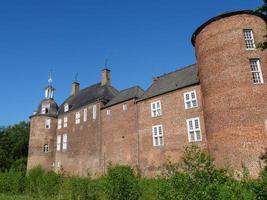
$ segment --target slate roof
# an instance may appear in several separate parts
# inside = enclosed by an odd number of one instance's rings
[[[105,105],[105,108],[108,107],[121,103],[127,101],[131,99],[135,99],[139,98],[144,94],[144,90],[138,86],[135,86],[121,91],[119,91],[121,92],[117,95],[109,102]]]
[[[189,86],[194,85],[199,83],[198,73],[198,69],[196,64],[194,64],[184,68],[176,70],[176,71],[157,77],[157,80],[153,82],[151,86],[146,90],[144,94],[139,100],[139,101],[143,100],[163,94],[169,92],[182,88]]]
[[[83,106],[97,101],[100,100],[104,102],[108,102],[109,101],[119,93],[115,88],[109,85],[107,85],[101,86],[101,82],[97,84],[93,85],[79,91],[75,96],[71,96],[65,100],[61,106],[59,107],[58,114],[60,114],[64,113],[64,106],[66,103],[69,104],[69,111],[79,108]]]
[[[34,113],[34,114],[30,116],[30,118],[34,116],[36,116],[41,115],[54,117],[57,116],[58,106],[56,102],[55,103],[54,99],[43,99],[39,105],[37,109]],[[49,108],[47,113],[43,114],[42,113],[42,107],[49,104],[50,106],[50,108]]]

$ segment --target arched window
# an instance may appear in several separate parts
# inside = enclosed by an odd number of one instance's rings
[[[43,152],[47,153],[48,151],[49,153],[49,145],[48,144],[44,144],[43,148]]]

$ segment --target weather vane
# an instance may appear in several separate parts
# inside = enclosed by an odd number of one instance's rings
[[[78,73],[75,73],[75,77],[74,81],[77,82],[78,82]]]
[[[49,77],[48,82],[51,87],[52,83],[52,68],[49,72]]]
[[[107,68],[108,63],[108,59],[106,57],[105,62],[105,68]]]

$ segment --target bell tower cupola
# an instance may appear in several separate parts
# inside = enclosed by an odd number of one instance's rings
[[[55,89],[52,85],[52,81],[53,83],[52,78],[51,73],[50,73],[48,81],[48,85],[45,89],[45,99],[53,99],[54,97],[54,93]]]

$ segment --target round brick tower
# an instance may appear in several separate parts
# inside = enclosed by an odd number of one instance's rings
[[[194,33],[192,37],[192,43],[195,47],[201,88],[203,97],[203,105],[205,120],[205,125],[209,151],[215,159],[216,164],[220,167],[225,167],[229,166],[240,172],[243,166],[247,168],[252,176],[256,176],[262,166],[260,159],[261,155],[266,152],[267,144],[267,50],[263,51],[255,48],[255,43],[262,42],[266,34],[266,19],[264,15],[250,11],[239,11],[222,14],[211,19],[199,27]]]
[[[29,150],[28,157],[27,170],[28,170],[36,166],[40,166],[45,169],[49,170],[53,170],[54,164],[54,157],[55,141],[57,125],[57,116],[58,106],[53,98],[54,93],[54,89],[52,86],[52,80],[50,77],[49,84],[45,90],[45,98],[40,104],[36,112],[30,117],[31,121],[30,133],[29,142]]]

